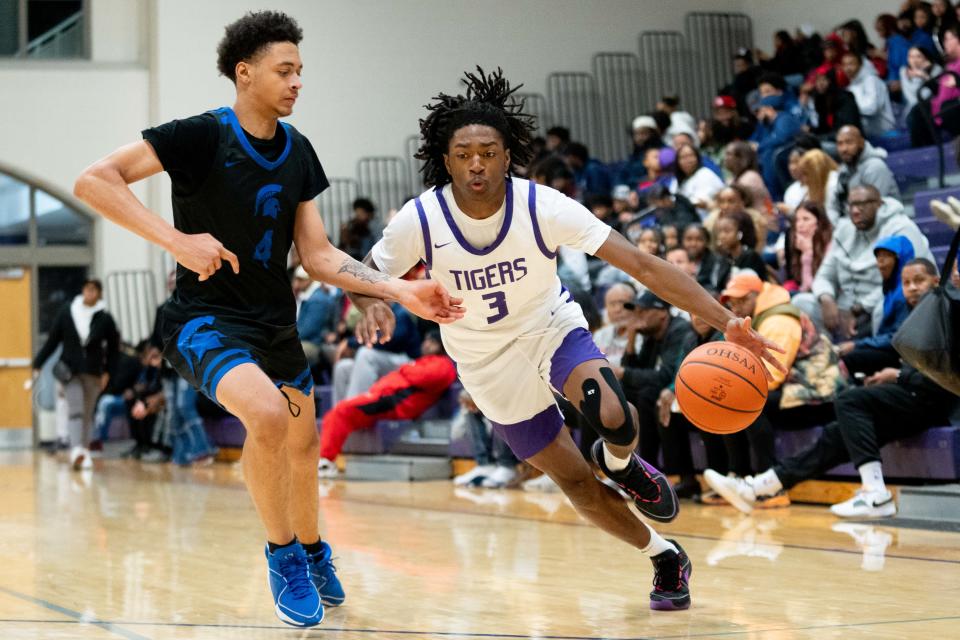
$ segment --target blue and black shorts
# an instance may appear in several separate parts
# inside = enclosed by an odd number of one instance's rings
[[[279,387],[285,386],[293,388],[308,396],[313,392],[313,380],[299,338],[296,325],[278,327],[249,321],[219,318],[213,315],[201,315],[184,322],[175,322],[163,317],[161,328],[164,346],[163,355],[175,370],[195,388],[217,403],[216,392],[218,384],[231,369],[245,363],[254,363]]]

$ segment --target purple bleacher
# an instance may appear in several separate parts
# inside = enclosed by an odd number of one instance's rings
[[[343,452],[353,454],[381,454],[388,453],[394,444],[401,438],[404,433],[415,426],[415,422],[408,420],[380,420],[370,429],[357,430],[351,433],[344,445]],[[456,380],[436,403],[419,417],[423,420],[439,420],[452,418],[457,409],[462,385]]]
[[[960,479],[960,426],[944,426],[929,429],[918,435],[889,443],[881,449],[885,476],[889,478],[954,481]],[[822,432],[821,426],[809,429],[793,431],[777,431],[776,436],[776,456],[781,460],[797,453],[813,444]],[[697,433],[691,433],[690,439],[695,468],[702,469],[706,466],[706,457],[702,439]],[[832,468],[827,475],[858,477],[857,471],[848,463]]]
[[[923,179],[939,176],[939,159],[936,145],[931,146],[890,152],[886,159],[886,163],[893,173],[898,183],[902,186],[912,179]],[[953,143],[943,144],[945,174],[960,172],[957,162],[956,154],[953,148]]]
[[[316,385],[314,389],[314,396],[317,402],[317,407],[316,411],[318,419],[323,417],[322,416],[333,407],[333,392],[332,385]]]
[[[343,453],[350,454],[384,454],[389,452],[392,447],[403,435],[407,431],[415,427],[415,423],[407,420],[380,420],[370,429],[362,429],[354,431],[350,434],[343,446]]]
[[[954,231],[934,217],[930,204],[932,200],[946,201],[948,197],[960,198],[960,186],[941,189],[919,191],[915,196],[914,201],[915,221],[918,227],[928,239],[932,250],[936,253],[935,249],[941,247],[949,245],[954,235]],[[938,255],[938,266],[942,259]],[[944,249],[943,253],[944,257],[946,253]]]
[[[242,448],[245,439],[246,431],[239,419],[231,415],[214,418],[208,418],[204,420],[205,428],[208,437],[213,444],[222,448],[227,447]]]
[[[911,148],[911,141],[909,131],[905,131],[897,130],[880,137],[870,139],[871,144],[875,147],[882,148],[890,152],[906,150]]]

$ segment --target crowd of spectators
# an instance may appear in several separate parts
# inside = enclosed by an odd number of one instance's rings
[[[618,162],[602,163],[563,126],[554,126],[535,142],[538,154],[521,175],[573,197],[643,251],[664,258],[686,272],[739,315],[751,316],[758,331],[786,348],[781,360],[789,374],[774,373],[766,406],[755,423],[735,436],[702,436],[714,478],[734,478],[721,497],[742,507],[788,505],[784,488],[845,458],[859,464],[869,507],[838,506],[839,515],[860,515],[886,502],[875,446],[865,445],[870,414],[898,401],[897,412],[913,411],[920,397],[950,404],[954,398],[937,394],[918,372],[900,363],[890,339],[922,295],[939,277],[927,239],[907,214],[882,144],[887,136],[907,136],[918,145],[960,132],[960,22],[950,0],[905,3],[898,15],[880,14],[874,24],[878,44],[872,43],[861,20],[849,20],[822,37],[808,27],[775,33],[773,54],[743,48],[733,55],[731,81],[717,91],[710,113],[699,119],[687,111],[678,96],[665,96],[630,123],[632,151]],[[351,337],[357,314],[340,290],[310,280],[293,262],[290,275],[298,306],[298,330],[316,383],[333,386],[333,409],[323,418],[321,475],[336,476],[335,459],[351,429],[371,427],[377,419],[414,419],[438,400],[454,381],[454,369],[432,327],[394,305],[398,324],[390,342],[366,347]],[[693,347],[722,338],[698,318],[671,307],[630,276],[591,256],[561,248],[558,259],[560,278],[582,307],[628,398],[640,411],[642,457],[663,460],[666,473],[680,476],[679,494],[708,501],[695,478],[688,433],[692,428],[677,408],[672,384],[679,362]],[[202,440],[184,458],[155,425],[165,406],[178,425],[165,431],[198,434],[197,395],[162,371],[155,343],[140,344],[128,384],[114,385],[100,398],[102,416],[125,411],[138,444],[132,454],[150,459],[206,459],[215,450]],[[456,479],[457,484],[496,487],[519,483],[514,458],[498,443],[468,395],[462,395],[457,425],[476,445],[478,468]],[[389,216],[378,216],[375,202],[360,197],[352,204],[353,215],[339,230],[339,248],[361,260],[380,236]],[[98,376],[116,366],[114,346],[64,386],[72,404],[91,413],[92,401],[107,384]],[[773,446],[776,430],[830,424],[815,450],[779,464]],[[949,412],[916,411],[908,429],[878,421],[874,440],[890,440],[948,420]],[[71,445],[83,447],[85,421],[71,426]],[[746,476],[764,479],[753,494],[735,482]],[[63,331],[50,337],[68,344],[73,335]],[[38,367],[53,349],[48,343],[38,357]],[[91,297],[86,315],[102,311]],[[584,432],[574,415],[567,426]],[[422,265],[406,277],[425,277]]]

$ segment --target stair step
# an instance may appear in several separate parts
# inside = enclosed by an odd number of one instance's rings
[[[448,458],[420,456],[388,455],[376,455],[366,456],[359,455],[355,456],[347,456],[345,476],[346,480],[393,481],[411,481],[449,479],[451,475],[451,464]]]
[[[897,517],[906,519],[960,522],[960,484],[945,485],[922,487],[901,487],[900,492]]]

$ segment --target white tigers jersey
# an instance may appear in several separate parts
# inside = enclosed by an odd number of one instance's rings
[[[373,258],[379,268],[393,276],[402,276],[421,260],[426,266],[430,277],[441,282],[453,296],[464,298],[465,317],[451,324],[441,325],[444,347],[457,363],[475,363],[496,353],[520,336],[546,327],[551,314],[558,306],[572,301],[572,296],[561,284],[557,274],[557,249],[562,244],[593,255],[606,240],[611,229],[580,204],[557,191],[522,179],[511,178],[506,181],[506,198],[500,211],[483,221],[470,218],[458,208],[449,184],[440,189],[431,189],[405,205],[387,226],[372,252]]]

